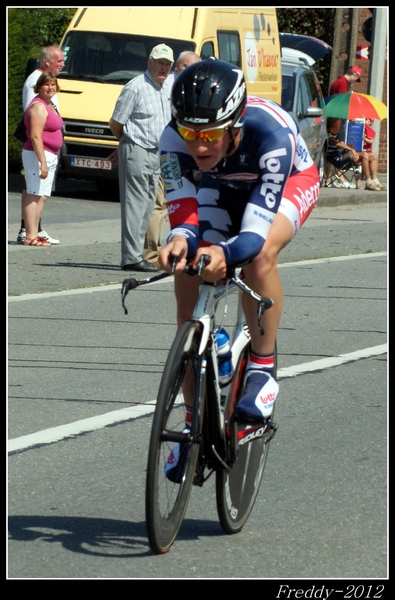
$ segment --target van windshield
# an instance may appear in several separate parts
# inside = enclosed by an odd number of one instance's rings
[[[102,32],[80,31],[70,31],[62,44],[62,50],[64,54],[65,65],[58,77],[65,79],[89,80],[112,83],[126,83],[131,79],[145,72],[147,65],[148,56],[153,48],[160,43],[164,43],[172,48],[175,60],[183,50],[195,50],[196,45],[192,41],[184,40],[176,40],[146,36],[130,35]]]

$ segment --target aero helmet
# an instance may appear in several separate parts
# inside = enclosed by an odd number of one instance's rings
[[[175,80],[171,95],[171,112],[176,121],[198,125],[232,122],[228,127],[241,127],[246,103],[246,86],[243,71],[233,64],[211,58],[191,65],[181,72]]]

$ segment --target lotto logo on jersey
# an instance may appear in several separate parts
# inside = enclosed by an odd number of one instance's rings
[[[282,186],[284,179],[284,174],[281,174],[281,162],[280,158],[286,156],[287,152],[285,148],[281,148],[271,151],[263,155],[260,160],[260,168],[267,169],[267,172],[262,177],[262,184],[260,190],[265,199],[265,203],[269,209],[273,209],[279,202],[277,201],[281,192]]]
[[[168,213],[169,215],[174,213],[175,212],[180,208],[180,204],[178,203],[174,203],[174,202],[172,203],[168,203],[167,207]]]

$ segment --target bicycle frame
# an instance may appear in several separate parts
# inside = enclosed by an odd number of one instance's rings
[[[216,285],[204,281],[200,284],[199,291],[199,296],[193,313],[192,320],[199,320],[202,324],[204,329],[204,333],[202,337],[201,346],[198,353],[202,353],[207,344],[209,335],[214,332],[215,324],[215,318],[216,308],[219,301],[230,293],[234,293],[238,291],[237,284],[232,280],[227,280]],[[243,322],[246,327],[244,314],[239,296],[237,319],[237,325]],[[239,329],[235,329],[231,341],[232,344],[236,340],[239,333]],[[248,337],[249,340],[249,332]]]
[[[268,445],[277,428],[270,416],[264,424],[254,426],[238,424],[234,416],[233,411],[245,385],[245,368],[250,354],[250,335],[242,305],[242,291],[256,300],[258,322],[262,335],[261,318],[265,309],[271,307],[274,302],[269,298],[262,298],[247,286],[233,271],[225,279],[215,283],[201,281],[197,301],[191,318],[180,326],[171,346],[162,376],[151,431],[147,467],[146,490],[146,525],[151,548],[158,554],[167,552],[173,543],[183,520],[193,485],[202,486],[212,473],[216,472],[216,492],[218,516],[224,531],[231,534],[239,532],[246,523],[258,493],[267,457]],[[234,292],[238,292],[236,321],[231,334],[231,349],[234,374],[232,380],[224,387],[220,386],[218,375],[218,358],[215,332],[216,324],[216,313],[220,301]],[[129,289],[167,277],[168,272],[143,280],[124,280],[122,288],[122,304],[127,315],[124,301]],[[191,426],[185,427],[185,405],[193,406]],[[200,274],[204,268],[204,256],[196,269],[193,274]]]
[[[202,333],[198,352],[203,362],[203,369],[201,369],[201,377],[206,379],[198,385],[198,390],[205,386],[206,392],[205,407],[206,415],[204,419],[206,430],[206,436],[211,460],[206,459],[212,469],[206,478],[201,472],[200,480],[195,480],[195,484],[202,485],[216,468],[229,470],[229,464],[227,460],[227,445],[224,428],[223,410],[231,384],[231,382],[220,388],[218,374],[218,362],[217,347],[215,342],[216,316],[216,311],[219,301],[225,298],[230,294],[238,293],[237,308],[237,318],[231,337],[231,347],[233,370],[235,370],[240,354],[250,340],[250,336],[243,311],[240,291],[235,279],[221,281],[215,284],[202,281],[199,287],[199,296],[192,316],[191,321],[200,323],[202,327]],[[192,427],[191,435],[199,435]],[[234,450],[231,454],[235,456],[238,450]],[[195,403],[199,403],[199,398],[194,398]],[[237,442],[237,438],[232,437],[232,442]]]
[[[257,314],[259,326],[263,335],[263,330],[260,323],[264,310],[271,307],[274,302],[269,298],[263,298],[250,289],[236,274],[232,273],[229,278],[216,283],[211,283],[203,280],[199,287],[199,295],[190,322],[199,322],[202,327],[202,334],[198,354],[203,365],[200,370],[201,380],[197,388],[199,392],[194,399],[194,410],[196,415],[201,393],[204,387],[206,407],[206,414],[203,420],[205,426],[212,460],[206,461],[211,465],[212,469],[208,476],[194,483],[198,485],[203,484],[211,474],[212,470],[221,469],[228,471],[238,456],[238,443],[246,443],[248,434],[251,441],[266,432],[266,427],[258,426],[248,433],[237,434],[237,426],[233,424],[227,440],[224,425],[223,407],[227,400],[227,396],[232,388],[232,380],[225,386],[221,388],[219,384],[217,346],[215,342],[216,312],[219,301],[231,294],[238,293],[236,322],[230,338],[233,369],[234,373],[241,355],[251,338],[242,306],[242,292],[246,292],[256,300],[258,305]],[[192,427],[190,435],[192,439],[197,440],[200,435],[199,424],[195,423],[196,427]],[[227,450],[230,445],[230,451]]]
[[[220,300],[232,293],[238,293],[236,324],[233,329],[230,339],[233,371],[235,371],[240,355],[251,338],[242,306],[242,291],[256,300],[258,325],[263,336],[264,332],[261,323],[261,319],[265,310],[273,305],[273,301],[269,298],[264,298],[256,293],[244,283],[243,279],[236,275],[235,270],[230,270],[226,279],[213,283],[202,280],[199,286],[199,295],[190,321],[201,323],[203,331],[198,352],[200,358],[209,349],[214,374],[212,379],[215,389],[209,396],[211,411],[216,415],[221,414],[221,406],[225,404],[232,382],[221,388],[218,382],[218,358],[214,332],[216,325],[215,319],[217,306]],[[128,314],[124,301],[129,290],[134,289],[138,286],[160,280],[172,274],[166,272],[142,280],[128,279],[123,282],[122,291],[122,303],[125,313]],[[204,267],[207,257],[202,255],[196,272],[191,270],[191,265],[187,265],[186,271],[191,275],[196,274],[200,275]],[[237,457],[237,442],[242,439],[242,435],[232,434],[232,442],[236,446],[231,453],[233,457]],[[223,433],[221,429],[220,436],[212,434],[214,438],[223,440]],[[216,454],[223,468],[228,468],[223,460]],[[215,428],[221,422],[216,418]],[[206,364],[204,370],[208,369]]]

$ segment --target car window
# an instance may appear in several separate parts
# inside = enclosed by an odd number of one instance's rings
[[[218,31],[218,37],[219,59],[229,62],[241,68],[241,45],[238,32],[236,31],[232,32]]]
[[[315,78],[313,73],[309,72],[311,73],[306,73],[305,77],[307,85],[308,85],[311,98],[311,106],[320,108],[319,107],[321,106],[318,88],[318,83]]]
[[[296,115],[298,119],[302,119],[306,113],[307,109],[311,102],[311,97],[308,84],[307,83],[306,78],[303,74],[300,79],[299,83],[299,87],[298,91],[296,109]]]
[[[291,75],[282,75],[282,95],[281,106],[287,111],[293,111],[294,87],[294,77]]]

